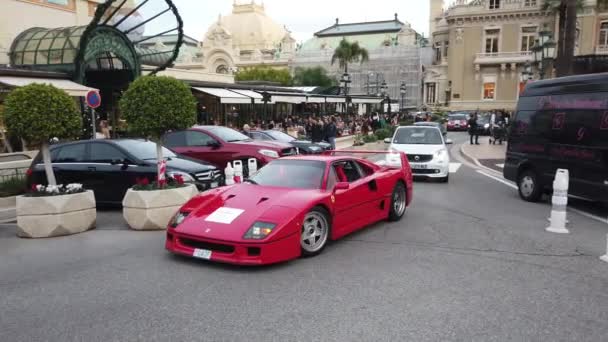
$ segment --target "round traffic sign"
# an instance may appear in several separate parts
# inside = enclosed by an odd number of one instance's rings
[[[86,102],[89,107],[94,108],[98,108],[101,104],[101,98],[100,94],[96,91],[92,90],[87,93],[86,98]]]

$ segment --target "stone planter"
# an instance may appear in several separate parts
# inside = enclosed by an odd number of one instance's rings
[[[32,197],[18,196],[16,200],[17,221],[18,229],[17,235],[21,237],[30,238],[42,238],[76,234],[81,233],[94,228],[96,223],[96,203],[93,191],[87,191],[82,193],[55,196],[39,197]]]
[[[189,200],[199,193],[195,185],[188,185],[190,186],[174,189],[148,191],[136,191],[129,189],[123,200],[123,216],[130,228],[137,230],[164,230],[175,213],[182,206]]]

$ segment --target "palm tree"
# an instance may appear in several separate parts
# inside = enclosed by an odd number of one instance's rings
[[[555,68],[558,77],[568,75],[572,73],[572,67],[576,42],[576,24],[577,20],[576,15],[577,11],[583,8],[584,0],[546,0],[543,5],[543,10],[556,14],[559,20],[558,24],[559,36],[557,39],[557,55]]]
[[[348,64],[358,62],[363,63],[369,61],[369,54],[367,49],[361,47],[357,42],[351,43],[344,38],[340,42],[339,46],[336,48],[332,57],[331,63],[333,66],[337,60],[341,69],[342,67],[345,73],[348,73]]]

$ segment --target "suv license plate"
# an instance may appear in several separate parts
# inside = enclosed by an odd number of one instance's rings
[[[411,169],[426,169],[429,167],[425,164],[410,164]]]
[[[202,259],[209,260],[211,259],[212,251],[201,249],[195,249],[193,253],[193,257]]]
[[[219,185],[219,183],[218,182],[214,182],[210,184],[210,189],[214,189],[218,187]]]

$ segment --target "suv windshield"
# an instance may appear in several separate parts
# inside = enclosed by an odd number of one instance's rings
[[[264,132],[269,135],[274,139],[281,142],[286,142],[288,143],[295,140],[295,138],[287,134],[280,131],[272,130],[268,131]]]
[[[254,184],[265,186],[305,189],[321,189],[325,168],[325,163],[320,161],[300,160],[275,160],[258,171],[249,181]]]
[[[226,127],[216,126],[208,128],[208,130],[222,140],[226,142],[232,142],[247,141],[251,140],[251,138],[235,130]]]
[[[435,128],[425,127],[404,127],[398,129],[395,135],[393,142],[395,144],[406,144],[429,145],[439,145],[443,144],[443,140],[441,134],[439,130]]]
[[[157,158],[156,151],[156,143],[150,141],[138,140],[118,140],[114,142],[119,146],[128,151],[134,156],[139,159],[144,160],[154,160]],[[168,149],[163,147],[163,153],[164,157],[169,158],[177,157],[176,155]]]

